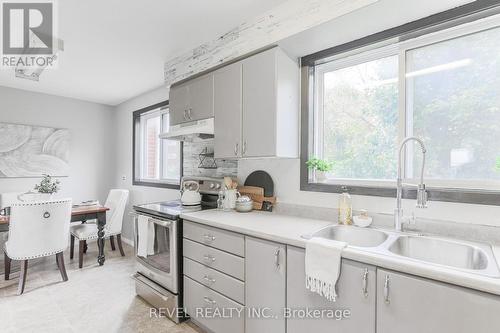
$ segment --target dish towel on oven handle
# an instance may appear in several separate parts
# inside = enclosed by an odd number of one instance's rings
[[[138,224],[137,231],[138,235],[137,240],[138,241],[137,248],[137,255],[145,258],[149,255],[154,255],[154,242],[155,234],[154,223],[149,221],[149,217],[142,215],[138,215]]]
[[[337,281],[340,275],[341,263],[341,253],[348,243],[320,238],[312,238],[306,243],[305,260],[306,289],[316,293],[330,301],[335,302],[337,297],[336,288]]]

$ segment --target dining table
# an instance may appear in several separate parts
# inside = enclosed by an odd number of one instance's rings
[[[95,219],[97,221],[98,235],[97,243],[98,247],[98,254],[97,261],[100,267],[105,263],[104,247],[105,233],[104,228],[106,224],[106,213],[110,208],[98,205],[93,206],[73,206],[71,213],[71,218],[70,222],[80,222],[84,223],[87,221]],[[7,213],[7,215],[0,215],[0,231],[7,231],[9,223],[10,217]]]

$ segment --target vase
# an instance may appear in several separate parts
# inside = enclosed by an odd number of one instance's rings
[[[320,171],[316,170],[315,174],[316,178],[316,182],[320,183],[325,182],[327,178],[326,177],[326,172],[324,171]]]

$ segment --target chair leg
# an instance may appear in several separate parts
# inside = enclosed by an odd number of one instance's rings
[[[84,249],[86,241],[82,240],[80,240],[79,243],[79,268],[81,269],[83,266],[83,259]]]
[[[125,255],[122,245],[121,234],[118,234],[117,237],[117,242],[121,256],[125,256]]]
[[[73,259],[74,257],[74,250],[75,236],[71,235],[70,240],[70,259]]]
[[[18,295],[19,295],[23,294],[25,286],[27,274],[28,266],[28,260],[22,260],[21,263],[21,267],[19,279],[18,291]]]
[[[4,276],[5,280],[9,280],[10,276],[11,266],[11,261],[12,261],[4,251],[4,272],[5,272]]]
[[[115,251],[116,250],[114,240],[114,236],[110,236],[110,243],[112,251]]]
[[[63,281],[68,281],[68,278],[65,267],[64,260],[63,252],[61,252],[56,254],[56,259]]]

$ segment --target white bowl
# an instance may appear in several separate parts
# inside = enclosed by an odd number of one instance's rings
[[[371,225],[373,220],[372,217],[353,216],[353,224],[359,227],[367,227]]]
[[[240,203],[242,202],[236,202],[235,206],[235,210],[239,212],[249,212],[253,210],[253,202],[252,201],[248,202]]]

